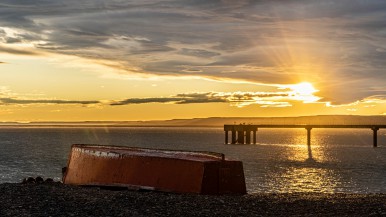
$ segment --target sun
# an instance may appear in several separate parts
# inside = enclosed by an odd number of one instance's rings
[[[292,85],[289,86],[289,87],[293,92],[293,93],[297,95],[301,95],[305,96],[307,95],[311,95],[316,92],[318,92],[318,90],[314,88],[312,84],[308,82],[303,82],[298,84]]]
[[[303,101],[304,103],[308,103],[315,102],[321,99],[320,97],[314,95],[314,93],[318,92],[320,90],[315,89],[313,85],[311,83],[307,82],[304,82],[296,84],[287,86],[291,91],[290,92],[291,99],[299,101]]]

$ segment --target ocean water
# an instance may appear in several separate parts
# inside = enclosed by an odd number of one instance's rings
[[[224,132],[222,128],[186,128],[156,127],[136,128],[132,127],[122,128],[85,128],[0,128],[0,183],[11,182],[19,182],[24,178],[30,176],[50,177],[60,181],[61,175],[61,167],[66,166],[71,144],[90,144],[113,145],[154,148],[201,151],[210,151],[224,153],[226,157],[242,161],[244,168],[248,193],[263,192],[279,193],[284,192],[321,192],[332,193],[336,192],[353,193],[386,193],[386,130],[378,130],[378,148],[372,148],[372,131],[368,129],[313,129],[310,149],[306,144],[306,129],[259,129],[257,136],[257,145],[224,145]]]

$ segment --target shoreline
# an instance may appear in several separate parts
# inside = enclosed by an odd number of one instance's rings
[[[0,216],[194,216],[314,216],[386,216],[386,193],[372,194],[357,194],[335,193],[331,194],[321,193],[257,193],[242,195],[226,195],[220,196],[170,193],[149,191],[111,190],[95,187],[83,187],[66,185],[59,183],[25,184],[13,183],[2,183],[0,187]]]

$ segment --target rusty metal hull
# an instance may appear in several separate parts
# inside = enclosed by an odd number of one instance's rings
[[[193,152],[161,150],[113,146],[83,145],[76,144],[72,146],[68,162],[67,169],[63,177],[64,184],[83,185],[110,186],[121,186],[135,188],[141,188],[172,192],[185,193],[214,194],[246,194],[245,181],[242,162],[236,161],[226,160],[222,154],[212,153]]]

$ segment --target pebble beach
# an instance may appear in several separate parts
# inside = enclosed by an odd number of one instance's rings
[[[0,216],[123,216],[251,216],[386,216],[386,194],[347,194],[293,193],[265,194],[265,193],[225,196],[168,193],[163,192],[108,189],[96,187],[85,187],[65,185],[60,183],[5,183],[0,185]]]

